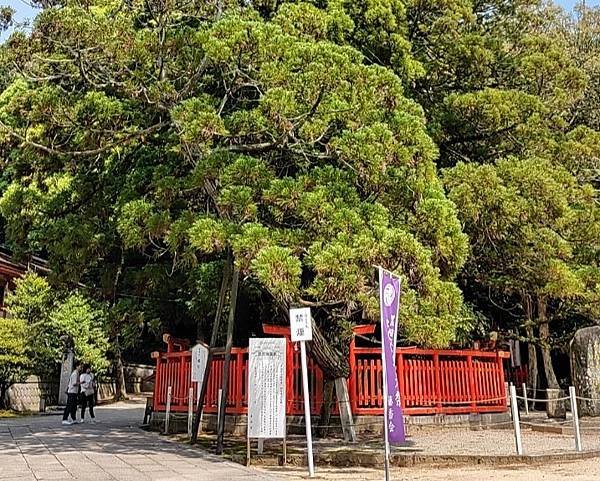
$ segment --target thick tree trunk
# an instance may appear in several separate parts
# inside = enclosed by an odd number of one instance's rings
[[[122,359],[122,354],[120,345],[118,339],[116,340],[115,355],[115,375],[116,389],[114,399],[116,401],[126,399],[127,395],[126,388],[124,371],[124,367]]]
[[[547,383],[547,387],[553,389],[559,389],[559,384],[556,377],[552,363],[551,355],[550,336],[549,322],[546,315],[546,300],[542,297],[538,299],[538,313],[539,331],[544,371]]]
[[[538,375],[537,354],[536,347],[533,342],[528,342],[528,384],[531,386],[533,395],[532,394],[532,398],[538,397],[536,396],[538,385]],[[529,335],[533,336],[533,328],[531,327],[527,329]],[[534,408],[534,404],[532,401],[532,409]]]
[[[535,342],[534,324],[533,317],[533,305],[531,297],[526,294],[522,294],[522,306],[527,320],[526,325],[526,333],[528,338],[528,342],[527,346],[528,350],[528,383],[532,390],[532,398],[536,397],[538,385],[538,375],[537,354]],[[535,403],[532,401],[532,409],[535,409]]]
[[[222,395],[220,405],[220,411],[221,415],[218,421],[217,440],[216,454],[222,454],[223,448],[226,412],[226,402],[228,393],[229,379],[229,371],[231,356],[231,352],[233,345],[233,335],[237,300],[239,277],[239,268],[234,266],[231,286],[231,290],[229,308],[229,313],[225,354],[223,369],[222,386]]]
[[[328,435],[333,399],[334,387],[335,385],[333,380],[326,379],[324,382],[323,395],[323,403],[320,410],[319,425],[317,432],[318,437],[322,438],[326,438]]]
[[[7,409],[8,407],[7,391],[8,391],[9,384],[4,382],[0,382],[0,409]]]
[[[326,379],[348,378],[350,373],[349,359],[340,352],[340,351],[331,345],[323,335],[320,329],[313,320],[313,340],[308,344],[311,356],[323,371]]]
[[[233,259],[229,253],[224,268],[215,318],[213,325],[206,368],[196,408],[196,414],[193,425],[191,440],[191,445],[196,443],[208,386],[208,381],[212,368],[212,364],[213,352],[217,342],[220,325],[227,295],[228,288],[230,281]]]

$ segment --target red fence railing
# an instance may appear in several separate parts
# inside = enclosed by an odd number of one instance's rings
[[[506,406],[503,361],[506,354],[493,352],[408,349],[398,349],[396,353],[396,366],[403,408],[407,414],[463,413],[497,412],[506,410]],[[351,375],[349,381],[350,398],[354,414],[381,414],[383,405],[382,367],[380,350],[371,348],[353,348],[351,352]]]
[[[508,353],[496,352],[408,349],[398,349],[396,353],[396,367],[404,412],[409,415],[444,413],[477,413],[506,411],[503,359],[508,358]],[[350,400],[354,415],[381,415],[383,406],[382,368],[380,350],[376,348],[357,348],[352,343],[350,351],[351,376],[348,380]],[[187,411],[189,388],[193,387],[196,400],[198,386],[191,382],[191,351],[157,353],[156,378],[154,396],[154,411],[162,411],[166,409],[167,388],[172,387],[171,409],[175,412]],[[247,410],[247,373],[248,349],[234,348],[232,352],[226,408],[228,414],[245,414]],[[287,412],[290,416],[303,414],[300,356],[296,347],[288,341],[287,366]],[[205,409],[209,413],[217,413],[218,392],[221,387],[224,359],[223,352],[216,352],[209,378]],[[309,387],[311,394],[311,410],[314,415],[319,413],[323,399],[323,373],[316,363],[309,359]]]

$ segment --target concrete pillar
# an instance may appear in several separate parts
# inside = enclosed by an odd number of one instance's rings
[[[63,355],[63,360],[61,366],[60,379],[59,386],[58,401],[59,405],[66,405],[67,401],[67,396],[66,392],[68,387],[69,379],[74,367],[74,353],[72,348],[68,348],[66,352]]]

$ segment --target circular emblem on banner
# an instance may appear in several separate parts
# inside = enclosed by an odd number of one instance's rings
[[[383,298],[384,296],[384,303],[386,307],[392,306],[391,305],[395,298],[396,294],[395,290],[392,284],[387,284],[384,289]]]

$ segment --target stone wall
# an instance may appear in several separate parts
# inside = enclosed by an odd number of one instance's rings
[[[59,385],[58,381],[43,380],[36,376],[29,376],[24,382],[12,384],[7,391],[8,406],[15,411],[28,411],[37,412],[44,411],[47,406],[53,406],[58,404],[59,390]]]
[[[8,389],[7,396],[9,407],[16,411],[28,411],[39,412],[50,406],[59,406],[60,389],[58,375],[56,380],[42,380],[36,376],[30,376],[23,382],[14,384]],[[130,364],[125,366],[125,377],[127,393],[132,393],[153,392],[153,381],[148,379],[154,372],[154,367],[144,365]],[[116,390],[115,378],[101,378],[98,384],[98,391],[97,396],[98,402],[107,402],[113,400]]]

